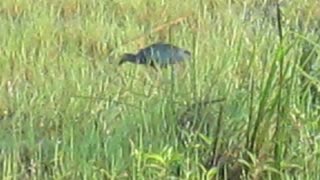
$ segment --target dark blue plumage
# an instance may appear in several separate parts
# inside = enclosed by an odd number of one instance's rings
[[[191,55],[190,51],[186,50],[170,44],[166,43],[156,43],[144,48],[139,50],[137,54],[134,54],[126,53],[123,55],[119,64],[120,65],[126,62],[129,62],[137,64],[141,64],[150,65],[155,68],[157,66],[163,67],[167,67],[169,65],[178,63],[188,59],[192,56]]]

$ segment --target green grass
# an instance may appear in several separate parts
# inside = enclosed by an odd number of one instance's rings
[[[222,179],[223,167],[213,165],[209,167],[206,163],[215,156],[219,163],[225,162],[229,169],[225,171],[230,179],[238,179],[241,173],[244,179],[319,179],[320,165],[320,112],[319,107],[320,69],[318,31],[313,31],[319,24],[319,3],[315,0],[299,0],[286,1],[281,8],[283,13],[282,22],[284,37],[280,46],[275,16],[275,7],[249,0],[236,2],[187,0],[183,2],[177,0],[167,1],[102,1],[80,0],[55,1],[43,0],[2,0],[0,4],[0,171],[1,179],[212,179]],[[161,76],[150,68],[129,64],[119,67],[117,63],[121,53],[135,51],[139,48],[161,40],[192,50],[193,60],[177,67],[175,77],[169,69],[164,69]],[[179,119],[190,104],[224,97],[225,101],[203,107],[197,106],[187,113],[189,119],[195,123],[199,131],[179,127]],[[181,131],[190,142],[184,145],[181,139]],[[176,23],[169,23],[179,19]]]

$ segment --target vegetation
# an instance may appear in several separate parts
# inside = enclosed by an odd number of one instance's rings
[[[0,169],[1,179],[228,179],[283,179],[320,179],[320,101],[319,96],[320,80],[319,41],[320,5],[317,0],[291,0],[281,2],[283,39],[279,41],[276,6],[270,2],[249,0],[239,1],[207,0],[164,1],[152,0],[119,1],[75,0],[1,0],[0,5]],[[169,68],[158,73],[147,67],[128,64],[119,67],[118,63],[123,52],[132,52],[158,41],[165,41],[191,50],[193,59],[188,63],[176,66],[177,72]]]

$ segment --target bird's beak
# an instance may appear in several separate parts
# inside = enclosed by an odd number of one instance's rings
[[[122,58],[118,64],[119,66],[126,62],[127,61],[123,59]]]

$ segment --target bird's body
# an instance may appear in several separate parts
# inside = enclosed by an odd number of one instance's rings
[[[127,61],[132,63],[139,64],[151,65],[153,67],[159,66],[162,67],[166,67],[169,65],[178,63],[190,58],[192,56],[191,55],[190,51],[186,50],[170,44],[164,43],[156,43],[144,48],[139,50],[137,54],[131,54],[127,53],[123,55],[121,60],[119,64],[121,65],[122,64]]]

